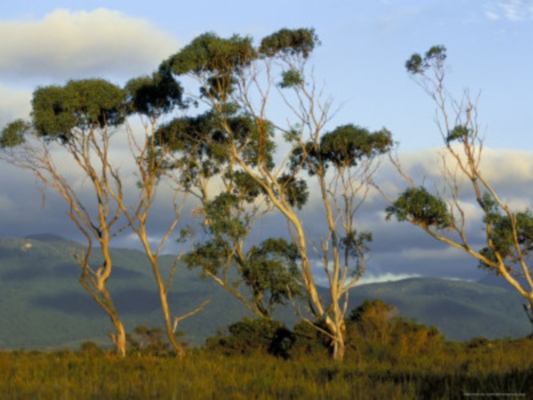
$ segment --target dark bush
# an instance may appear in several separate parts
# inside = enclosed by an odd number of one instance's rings
[[[319,325],[312,325],[311,323],[303,321],[294,326],[294,336],[295,340],[290,353],[291,357],[298,357],[310,355],[320,355],[327,356],[330,339],[326,334],[321,331],[323,327]]]
[[[260,354],[270,354],[281,357],[287,358],[290,350],[294,342],[294,334],[281,322],[264,318],[259,318],[253,319],[246,318],[228,326],[228,333],[219,332],[216,337],[208,338],[206,344],[207,348],[214,350],[220,349],[224,354],[231,355],[239,354],[243,355]]]

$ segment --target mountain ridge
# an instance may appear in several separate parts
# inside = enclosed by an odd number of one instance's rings
[[[107,317],[78,283],[79,269],[73,257],[77,244],[54,235],[45,234],[19,238],[0,238],[0,348],[48,348],[69,345],[74,346],[88,339],[107,346],[106,329],[112,329]],[[401,315],[438,328],[451,340],[468,340],[479,335],[493,338],[526,336],[532,330],[523,311],[520,297],[511,290],[478,283],[434,278],[408,278],[404,280],[379,283],[371,283],[355,287],[350,293],[349,309],[353,309],[365,300],[378,298],[398,308]],[[168,298],[176,315],[182,315],[194,309],[207,299],[211,299],[205,310],[179,324],[192,344],[199,345],[208,337],[250,313],[235,299],[212,281],[200,279],[197,271],[180,266]],[[131,332],[136,325],[163,326],[159,303],[151,271],[143,252],[130,249],[111,249],[115,267],[108,284],[126,329]],[[297,320],[293,309],[285,306],[276,316],[291,326]],[[161,269],[168,272],[174,256],[162,256]],[[319,288],[323,297],[327,298],[327,288]]]

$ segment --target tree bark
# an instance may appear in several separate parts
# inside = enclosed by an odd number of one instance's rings
[[[115,345],[117,355],[122,358],[126,356],[126,333],[123,325],[121,321],[115,316],[111,316],[111,320],[115,330],[115,333],[111,335],[111,339]]]
[[[335,336],[333,340],[332,347],[331,352],[332,350],[331,356],[333,360],[338,361],[343,361],[345,353],[345,349],[344,336],[341,331],[340,334]]]
[[[177,356],[181,358],[186,354],[183,348],[176,338],[171,319],[171,315],[169,309],[167,295],[165,292],[165,288],[162,282],[159,277],[158,282],[158,286],[160,297],[161,305],[164,316],[167,336],[171,345],[176,353]]]

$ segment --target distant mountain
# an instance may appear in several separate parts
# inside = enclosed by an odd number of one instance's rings
[[[430,278],[412,278],[399,281],[364,285],[354,288],[350,304],[355,306],[365,299],[378,298],[397,307],[402,315],[415,319],[425,324],[437,326],[451,340],[468,340],[474,337],[500,338],[509,337],[522,337],[531,333],[531,326],[524,312],[520,295],[511,290],[493,286],[471,282]]]
[[[477,281],[478,283],[491,286],[498,287],[505,289],[514,291],[515,289],[501,276],[494,274],[488,274]],[[518,278],[516,279],[525,286],[523,287],[528,287],[527,281],[523,278]]]
[[[48,233],[42,233],[38,234],[34,234],[26,236],[25,239],[38,240],[36,241],[47,242],[57,242],[66,241],[66,239],[65,239],[60,236],[54,234]]]
[[[112,328],[106,316],[77,282],[80,270],[73,257],[80,245],[49,234],[18,238],[0,238],[0,348],[42,348],[78,345],[87,339],[102,344],[109,344],[105,331]],[[448,339],[465,340],[478,336],[493,338],[510,336],[515,337],[524,336],[530,333],[530,327],[522,308],[520,298],[513,291],[477,283],[426,278],[416,278],[402,281],[362,285],[351,290],[350,309],[360,305],[363,300],[378,298],[397,307],[402,315],[437,327],[446,334]],[[194,309],[206,299],[212,299],[204,311],[180,323],[179,329],[185,331],[188,339],[194,344],[202,344],[206,337],[249,314],[240,303],[211,281],[199,279],[198,272],[179,267],[168,299],[176,314],[182,315]],[[108,285],[127,330],[131,332],[136,325],[162,326],[159,302],[151,270],[142,252],[126,249],[113,249],[112,254],[115,265]],[[280,311],[279,318],[291,325],[297,320],[290,306]],[[162,270],[169,272],[174,256],[163,256],[161,262]],[[327,290],[322,288],[323,297],[327,299]]]

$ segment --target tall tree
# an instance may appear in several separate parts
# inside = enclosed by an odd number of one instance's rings
[[[533,248],[533,214],[529,209],[517,210],[502,200],[502,196],[489,181],[481,167],[483,148],[483,139],[480,135],[477,118],[477,105],[466,90],[459,100],[452,97],[445,85],[446,69],[446,50],[444,46],[433,46],[424,55],[414,54],[406,63],[406,69],[436,104],[438,126],[445,147],[441,161],[441,172],[446,186],[432,193],[423,186],[417,185],[411,177],[406,174],[398,160],[393,160],[398,170],[410,186],[395,199],[384,194],[390,203],[386,210],[388,220],[394,216],[400,221],[407,221],[418,227],[437,240],[464,251],[478,261],[480,267],[505,279],[527,302],[525,307],[529,320],[533,323],[533,286],[530,259]],[[483,216],[482,220],[485,244],[481,249],[472,244],[478,235],[471,236],[467,230],[467,213],[462,199],[472,195]]]
[[[113,263],[110,252],[110,241],[125,227],[120,225],[121,210],[110,195],[111,187],[117,198],[123,199],[123,188],[116,169],[110,162],[110,141],[113,129],[124,122],[125,114],[124,106],[125,94],[122,89],[104,80],[93,79],[68,82],[65,86],[50,86],[37,89],[33,94],[31,122],[26,122],[19,120],[11,123],[4,128],[0,137],[1,159],[20,168],[32,171],[43,184],[56,190],[67,201],[69,217],[85,238],[85,247],[74,256],[81,268],[80,283],[110,318],[114,328],[110,336],[120,357],[126,355],[126,333],[106,284],[111,276]],[[92,188],[92,201],[85,197],[76,178],[71,176],[63,164],[72,162],[79,168],[84,177],[88,178]],[[104,257],[102,263],[96,266],[92,265],[91,258],[96,243]]]
[[[130,80],[125,87],[127,97],[128,115],[137,114],[141,120],[143,133],[139,135],[128,123],[125,127],[131,154],[135,162],[135,169],[138,179],[137,201],[127,202],[122,195],[111,186],[106,187],[128,222],[129,226],[140,240],[153,272],[158,291],[168,339],[177,356],[182,357],[186,353],[176,337],[176,331],[179,322],[201,310],[207,301],[194,310],[182,316],[173,316],[168,299],[168,295],[174,279],[180,256],[176,258],[167,276],[161,269],[159,263],[161,252],[177,226],[187,198],[186,193],[181,182],[168,173],[168,165],[174,162],[171,152],[172,146],[158,141],[156,133],[161,117],[176,107],[185,108],[186,104],[182,101],[182,88],[169,74],[155,73],[150,76],[144,76]],[[154,239],[149,232],[149,216],[156,199],[157,190],[162,180],[176,184],[173,188],[175,192],[173,203],[174,215],[168,219],[169,223],[166,231],[160,239]],[[122,181],[116,169],[111,172],[116,181]]]
[[[357,231],[355,225],[355,213],[365,197],[368,180],[375,168],[374,160],[382,153],[387,152],[391,144],[390,134],[385,130],[373,133],[352,125],[339,127],[328,134],[324,132],[328,121],[331,102],[322,100],[313,79],[307,77],[309,56],[319,41],[312,29],[281,30],[261,40],[259,46],[254,46],[251,38],[236,35],[226,40],[209,33],[200,36],[160,65],[160,71],[170,71],[178,76],[188,76],[198,83],[198,92],[190,94],[199,102],[207,106],[219,128],[206,137],[209,148],[215,149],[233,170],[226,178],[234,181],[243,175],[258,188],[260,194],[270,206],[286,219],[292,243],[298,253],[299,265],[298,279],[309,301],[313,325],[331,337],[331,354],[336,360],[344,357],[344,319],[349,289],[355,285],[364,271],[364,253],[371,234]],[[323,222],[327,233],[321,240],[319,253],[329,284],[329,297],[325,300],[319,295],[310,252],[314,246],[305,228],[305,221],[299,211],[308,200],[307,182],[301,175],[305,169],[318,181],[325,218]],[[285,106],[279,123],[274,122],[271,106],[276,102]],[[285,153],[273,152],[282,137],[286,142],[280,147]],[[229,202],[231,195],[226,194],[217,201]],[[239,121],[247,121],[247,125],[235,123]],[[209,216],[209,210],[204,207],[205,214]]]
[[[300,294],[300,289],[294,279],[297,274],[296,261],[298,253],[294,245],[281,238],[270,238],[257,245],[251,245],[249,239],[256,222],[272,210],[271,206],[265,203],[260,186],[244,172],[235,168],[235,164],[224,155],[225,140],[219,119],[215,112],[207,112],[195,117],[180,117],[160,127],[156,134],[159,143],[171,146],[179,155],[177,161],[169,164],[172,169],[180,171],[180,182],[189,194],[201,204],[191,213],[193,217],[201,219],[201,230],[191,230],[194,247],[183,259],[190,268],[201,268],[203,277],[209,277],[242,302],[245,307],[259,317],[271,318],[276,304],[285,304],[289,298]],[[254,129],[253,119],[239,115],[228,116],[233,129],[241,131],[243,135]]]

